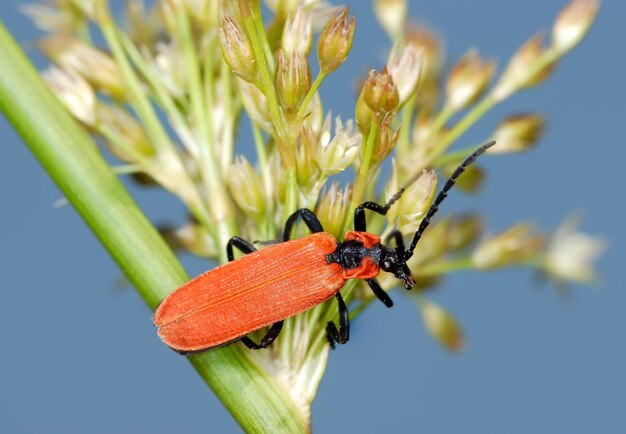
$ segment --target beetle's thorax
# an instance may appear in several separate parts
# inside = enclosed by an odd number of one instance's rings
[[[329,263],[338,263],[343,269],[345,279],[358,278],[366,279],[376,277],[379,273],[381,268],[385,271],[393,274],[397,278],[403,281],[404,285],[408,290],[415,285],[414,279],[404,259],[404,253],[388,247],[381,244],[380,237],[367,232],[347,231],[344,242],[339,242],[335,251],[325,257]]]
[[[376,277],[379,273],[380,269],[379,264],[382,252],[381,247],[380,238],[373,234],[367,232],[347,231],[344,242],[339,242],[335,251],[325,257],[329,263],[338,263],[343,269],[345,279],[356,278],[362,278],[364,279]]]

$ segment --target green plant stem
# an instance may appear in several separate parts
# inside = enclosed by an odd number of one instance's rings
[[[244,18],[244,23],[250,39],[259,71],[261,82],[262,90],[267,100],[269,113],[275,129],[277,132],[279,147],[284,146],[286,139],[286,133],[283,122],[277,95],[270,71],[255,26],[254,19],[251,14]]]
[[[296,115],[295,119],[299,120],[303,118],[306,113],[307,108],[315,94],[321,85],[324,79],[326,78],[327,74],[320,70],[317,76],[307,94],[302,102],[298,111]]]
[[[285,196],[284,217],[283,221],[286,221],[293,212],[295,212],[298,206],[298,189],[297,170],[294,163],[294,165],[286,168],[286,191]]]
[[[251,2],[251,10],[255,29],[262,47],[267,66],[271,76],[274,76],[276,67],[271,47],[267,38],[267,34],[263,20],[260,2]]]
[[[154,228],[139,209],[100,154],[93,140],[69,115],[42,81],[0,21],[0,107],[37,158],[151,308],[155,308],[162,298],[188,279],[185,271]],[[212,388],[245,431],[252,432],[307,432],[309,428],[307,417],[296,405],[287,392],[271,375],[254,362],[236,345],[229,345],[188,358],[202,377]]]
[[[400,127],[399,137],[397,145],[397,154],[404,154],[409,152],[409,147],[411,140],[410,136],[413,117],[417,100],[417,94],[415,93],[411,95],[402,109],[402,121]]]
[[[444,154],[448,147],[453,143],[473,125],[498,102],[488,94],[487,96],[480,101],[458,122],[452,128],[432,150],[430,162]]]
[[[374,118],[371,125],[367,140],[364,147],[362,157],[361,164],[358,170],[352,194],[350,205],[348,209],[354,209],[362,203],[368,184],[370,183],[369,178],[371,174],[371,164],[375,146],[376,139],[379,127],[378,121]],[[348,213],[342,232],[345,233],[350,227],[353,221],[353,217],[352,213]]]
[[[265,215],[263,218],[263,235],[266,239],[270,239],[276,236],[275,232],[274,211],[274,201],[272,197],[272,177],[271,170],[268,159],[266,145],[259,127],[255,122],[251,120],[252,129],[259,166],[261,173],[264,189],[264,193],[266,206]]]

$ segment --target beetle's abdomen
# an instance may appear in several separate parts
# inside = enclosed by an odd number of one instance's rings
[[[309,309],[331,297],[343,287],[345,281],[341,265],[327,263],[326,256],[336,249],[336,240],[330,234],[319,233],[262,249],[202,274],[176,290],[163,300],[155,312],[154,321],[159,328],[159,335],[168,346],[180,351],[197,351],[230,342],[250,332],[287,318]]]

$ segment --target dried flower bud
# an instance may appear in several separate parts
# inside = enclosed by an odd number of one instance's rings
[[[302,142],[297,142],[296,147],[295,154],[297,171],[298,183],[304,192],[308,193],[315,187],[317,182],[320,178],[321,172],[314,160],[309,149],[309,146]]]
[[[547,51],[543,44],[544,37],[543,34],[537,34],[523,45],[514,55],[509,62],[505,70],[492,92],[492,96],[497,100],[502,100],[508,97],[515,92],[521,89],[536,86],[545,80],[552,72],[557,64],[553,61],[543,64]]]
[[[381,73],[371,70],[363,86],[362,91],[365,102],[374,113],[386,113],[392,111],[398,106],[399,100],[399,94],[391,76],[385,67]]]
[[[163,23],[158,12],[158,8],[152,8],[146,11],[146,6],[143,0],[130,0],[126,2],[126,13],[127,31],[131,39],[137,46],[141,47],[154,46],[159,38],[159,34],[162,30]]]
[[[472,262],[477,268],[482,269],[497,268],[515,264],[520,264],[538,254],[542,248],[544,243],[544,238],[538,235],[529,223],[521,223],[512,227],[500,234],[486,238],[480,243],[471,255]]]
[[[263,184],[261,179],[245,157],[239,156],[235,161],[231,167],[229,180],[232,196],[239,207],[247,214],[251,217],[256,218],[264,214],[265,208],[265,202],[262,188]]]
[[[562,10],[557,17],[553,27],[552,37],[553,47],[560,52],[563,53],[572,49],[584,38],[594,20],[600,5],[600,0],[572,0],[569,5]]]
[[[422,65],[422,49],[417,48],[414,44],[409,42],[409,44],[405,46],[403,50],[399,50],[398,45],[394,46],[391,51],[390,55],[387,62],[387,68],[398,90],[399,96],[399,106],[403,105],[416,89],[419,82]]]
[[[146,49],[144,50],[149,62],[154,70],[169,93],[176,99],[181,98],[186,94],[188,87],[188,74],[186,70],[182,51],[177,43],[173,41],[169,43],[156,43],[156,52],[153,59]]]
[[[396,40],[402,33],[405,26],[406,18],[408,9],[406,0],[375,0],[374,5],[375,14],[380,24],[390,37],[392,40]]]
[[[117,99],[123,99],[125,92],[125,87],[121,74],[117,65],[110,55],[84,43],[78,39],[65,35],[56,34],[43,39],[40,44],[42,51],[55,63],[65,69],[77,72],[97,90],[105,93]]]
[[[329,113],[325,119],[319,139],[311,134],[309,129],[305,130],[304,136],[309,138],[308,142],[310,151],[319,168],[328,176],[336,174],[342,171],[350,165],[359,153],[362,145],[362,136],[358,133],[352,120],[348,120],[345,127],[339,116],[335,120],[335,134],[331,141],[331,114]]]
[[[71,2],[74,9],[75,14],[77,9],[84,17],[94,20],[95,19],[98,6],[98,4],[102,0],[72,0]]]
[[[442,92],[441,85],[438,79],[434,77],[425,77],[421,74],[419,86],[419,91],[416,96],[416,104],[421,108],[420,112],[424,114],[432,114],[438,112],[440,105],[441,94]]]
[[[323,226],[325,231],[338,237],[344,235],[340,233],[342,229],[347,213],[353,211],[349,208],[352,190],[349,184],[343,190],[338,182],[333,182],[329,187],[323,191],[316,209],[316,214]]]
[[[457,216],[450,220],[446,232],[448,249],[457,250],[463,249],[473,243],[483,230],[483,223],[479,216],[472,215],[460,215],[462,216]]]
[[[316,92],[310,102],[306,110],[306,116],[303,121],[302,124],[303,127],[311,130],[316,136],[320,135],[323,127],[324,119],[324,112],[323,108],[319,94]]]
[[[591,283],[596,280],[596,273],[593,268],[593,262],[606,249],[606,243],[601,239],[575,230],[579,225],[579,218],[569,217],[558,227],[548,245],[544,267],[549,275],[559,281],[572,281],[584,283]]]
[[[146,157],[154,155],[154,151],[142,125],[126,111],[118,107],[104,104],[98,104],[97,109],[97,124],[96,129],[99,131],[107,130],[108,134],[113,134],[139,154]],[[121,160],[128,162],[134,162],[137,160],[126,151],[119,147],[114,141],[105,140],[105,143],[111,153]]]
[[[271,11],[278,15],[286,15],[293,12],[297,9],[311,5],[315,6],[318,0],[266,0],[265,3]]]
[[[96,115],[95,111],[96,105],[96,97],[92,88],[78,73],[71,70],[65,70],[53,66],[43,73],[43,77],[57,97],[63,104],[73,117],[88,126],[94,126],[96,119]]]
[[[285,54],[281,49],[278,54],[278,63],[276,73],[275,85],[282,107],[288,111],[297,111],[302,101],[311,87],[311,74],[309,64],[306,56],[295,52]]]
[[[352,45],[355,27],[355,17],[353,16],[347,20],[348,8],[346,7],[335,14],[328,22],[320,34],[317,47],[318,58],[321,70],[326,74],[330,74],[334,71],[344,62],[348,55]]]
[[[451,70],[446,86],[446,103],[448,108],[455,111],[463,109],[475,102],[490,82],[495,71],[495,60],[483,61],[476,50],[472,49],[465,54],[455,66]]]
[[[409,28],[406,38],[406,44],[412,44],[423,52],[422,76],[422,80],[435,79],[438,77],[442,67],[444,59],[444,50],[442,44],[437,36],[426,27],[422,25],[417,27]]]
[[[464,339],[462,331],[455,319],[449,312],[437,304],[423,299],[418,303],[420,308],[424,324],[428,332],[444,346],[447,350],[454,351],[460,351],[464,344]]]
[[[270,118],[267,101],[265,95],[254,85],[242,80],[239,80],[240,93],[243,105],[248,115],[253,120],[264,130],[268,132],[273,132],[273,125]]]
[[[255,82],[257,77],[257,64],[250,40],[242,28],[232,17],[225,15],[222,20],[222,25],[220,29],[220,38],[223,56],[226,62],[232,70],[232,72],[244,80],[251,83]]]
[[[362,89],[358,98],[355,108],[355,118],[357,126],[362,135],[366,137],[369,133],[374,115],[373,111],[366,102],[364,96],[364,89]]]
[[[438,180],[435,170],[424,170],[416,181],[411,184],[404,192],[402,196],[397,203],[392,206],[386,216],[391,226],[394,225],[396,218],[398,230],[405,234],[414,233],[418,228],[421,221],[431,204],[435,194]],[[397,165],[395,159],[392,163],[392,176],[385,190],[385,195],[386,201],[390,200],[393,195],[399,191],[397,179]]]
[[[462,176],[457,180],[456,184],[458,188],[467,192],[474,193],[480,189],[485,178],[484,171],[479,167],[475,165],[468,166]],[[448,177],[452,175],[461,162],[460,160],[446,164],[443,168],[443,173]]]
[[[190,222],[179,228],[160,228],[159,231],[169,246],[176,250],[183,248],[196,255],[206,257],[216,257],[218,253],[214,242],[214,238],[210,235],[204,227],[193,222]]]
[[[40,30],[51,33],[70,33],[74,28],[77,20],[75,15],[66,9],[60,9],[56,6],[43,4],[24,4],[19,7],[21,12],[25,14],[36,26]]]
[[[388,113],[383,119],[379,127],[378,133],[376,137],[374,153],[372,159],[373,164],[377,165],[383,162],[384,160],[394,148],[399,138],[399,128],[393,129],[391,125],[394,117],[392,113]]]
[[[202,29],[213,29],[218,27],[220,15],[219,10],[220,5],[219,2],[212,0],[186,0],[187,8],[189,15],[197,26]]]
[[[281,40],[282,48],[283,52],[288,53],[296,53],[307,57],[312,47],[313,39],[313,32],[311,16],[303,10],[299,8],[295,13],[290,13],[285,23]]]
[[[544,130],[545,121],[543,116],[535,114],[518,114],[506,118],[500,123],[491,137],[497,141],[498,145],[489,149],[488,152],[493,153],[500,153],[519,152],[528,150],[538,141]]]

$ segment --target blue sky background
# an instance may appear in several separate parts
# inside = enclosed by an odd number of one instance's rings
[[[499,231],[520,220],[532,220],[543,230],[552,230],[572,211],[584,216],[583,230],[606,237],[610,248],[597,264],[603,280],[597,289],[574,285],[570,299],[559,298],[551,287],[538,285],[526,269],[488,273],[462,272],[449,277],[432,298],[456,314],[467,334],[468,346],[460,355],[449,355],[426,335],[414,304],[397,290],[393,295],[397,302],[391,311],[377,302],[353,324],[351,343],[333,352],[313,408],[313,428],[317,432],[540,433],[626,433],[626,325],[624,279],[623,173],[626,155],[623,131],[626,95],[624,50],[626,10],[625,2],[606,0],[588,39],[564,60],[552,78],[540,88],[519,94],[486,116],[462,141],[468,146],[486,138],[499,120],[512,112],[538,111],[548,117],[548,131],[538,147],[525,155],[485,158],[489,179],[479,197],[455,194],[444,210],[478,210],[484,214],[490,231]],[[1,229],[0,374],[0,433],[62,432],[66,433],[151,432],[156,434],[179,431],[236,432],[240,429],[186,361],[159,342],[148,309],[133,289],[120,286],[118,269],[71,207],[54,208],[61,195],[4,118],[0,118],[2,149],[0,164]],[[470,47],[478,47],[483,55],[498,58],[500,66],[534,31],[550,28],[554,16],[567,1],[410,1],[413,20],[426,22],[444,38],[450,59],[456,59]],[[328,79],[321,92],[328,108],[345,117],[351,117],[355,98],[352,83],[370,67],[382,67],[389,44],[372,16],[369,2],[348,2],[357,16],[357,32],[350,60]],[[180,220],[184,214],[177,201],[160,192],[130,190],[153,221]],[[34,58],[35,28],[17,12],[19,1],[0,2],[0,18]],[[204,262],[187,257],[183,258],[191,275],[208,268]]]

